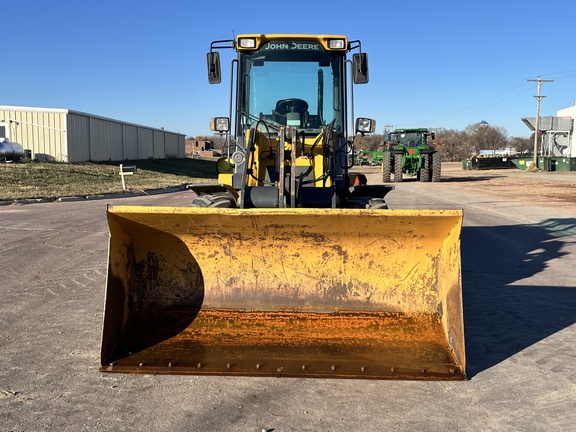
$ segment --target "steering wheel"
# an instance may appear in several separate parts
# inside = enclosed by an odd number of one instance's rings
[[[280,114],[285,115],[290,112],[302,113],[306,111],[309,107],[308,103],[304,100],[296,98],[288,98],[290,99],[279,100],[276,105],[275,111],[276,111]]]

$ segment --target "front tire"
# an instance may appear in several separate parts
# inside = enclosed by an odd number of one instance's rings
[[[397,183],[402,182],[403,173],[402,172],[402,159],[403,159],[401,154],[395,154],[394,157],[394,182]]]
[[[202,195],[197,197],[192,200],[191,207],[216,208],[235,208],[236,204],[232,198],[227,196],[221,195]]]
[[[383,151],[382,170],[382,179],[383,183],[390,183],[391,181],[391,154],[389,151],[385,151],[384,153]]]
[[[441,154],[437,152],[432,154],[432,182],[440,182],[441,178]]]
[[[366,208],[369,209],[388,209],[388,207],[384,199],[382,198],[372,198],[374,199],[370,199]]]
[[[430,156],[427,154],[421,155],[422,159],[422,166],[419,171],[419,180],[422,182],[429,182],[430,180]]]

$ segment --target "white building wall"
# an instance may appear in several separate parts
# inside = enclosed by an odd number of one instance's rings
[[[67,116],[68,110],[60,109],[46,109],[11,106],[0,106],[0,120],[9,123],[11,140],[20,144],[26,149],[31,150],[33,158],[41,160],[53,160],[67,162],[68,158],[67,137],[66,133],[67,125]]]
[[[154,133],[154,152],[153,157],[155,158],[159,158],[166,154],[165,149],[165,141],[164,136],[166,135],[161,132],[156,130],[152,133]]]
[[[167,157],[174,157],[184,152],[180,148],[180,141],[177,135],[172,134],[170,135],[166,135],[165,140],[165,151]],[[186,144],[183,141],[182,144]]]
[[[153,130],[140,128],[138,130],[138,159],[145,159],[153,157],[154,151],[154,135]]]
[[[91,160],[90,145],[90,119],[85,116],[73,114],[69,114],[67,118],[67,123],[68,127],[67,132],[68,140],[71,144],[68,149],[68,162],[79,162]]]
[[[124,125],[124,158],[131,160],[138,159],[138,155],[139,143],[138,139],[139,133],[137,126],[129,125]]]
[[[108,160],[119,161],[124,159],[123,150],[123,142],[124,136],[122,128],[122,123],[90,117],[91,143],[91,161],[104,161]]]
[[[34,108],[26,107],[0,106],[0,120],[9,123],[12,140],[21,144],[26,149],[32,150],[32,157],[41,160],[51,160],[63,162],[110,161],[174,157],[185,158],[184,146],[185,136],[181,134],[129,123],[85,113],[63,109]]]

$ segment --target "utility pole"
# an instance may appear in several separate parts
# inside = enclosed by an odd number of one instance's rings
[[[543,82],[554,82],[554,80],[543,80],[539,75],[538,79],[528,79],[529,82],[537,82],[538,84],[537,95],[533,97],[535,97],[537,101],[537,106],[535,127],[534,146],[533,167],[536,168],[538,167],[537,163],[538,141],[539,126],[540,110],[540,103],[542,99],[546,97],[541,95],[541,87]]]

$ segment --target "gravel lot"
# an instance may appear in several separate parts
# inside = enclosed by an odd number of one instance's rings
[[[464,171],[459,163],[443,164],[443,187],[473,193],[480,193],[509,199],[518,202],[536,206],[544,206],[576,214],[576,172],[544,172],[534,173],[521,171],[516,169]]]
[[[163,205],[189,205],[191,193],[187,191],[141,197],[0,206],[0,242],[2,253],[0,298],[0,431],[89,430],[260,431],[436,431],[440,430],[483,431],[572,431],[576,422],[576,220],[576,173],[527,173],[516,170],[462,171],[460,164],[443,164],[443,182],[425,184],[410,180],[397,185],[387,198],[391,208],[463,208],[462,259],[465,325],[469,380],[458,382],[388,381],[101,374],[98,370],[107,256],[107,230],[105,214],[106,204]],[[379,182],[380,174],[377,167],[362,167],[372,182]]]

